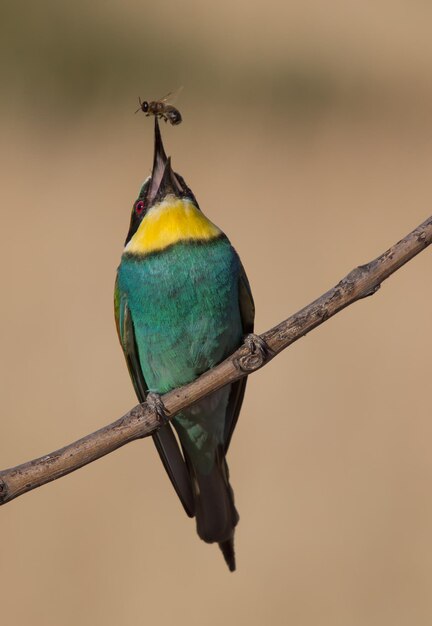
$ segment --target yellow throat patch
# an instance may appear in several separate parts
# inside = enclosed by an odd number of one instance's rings
[[[223,233],[211,222],[204,215],[192,202],[186,199],[180,199],[169,195],[164,201],[152,207],[144,217],[136,232],[126,246],[124,252],[133,254],[144,255],[162,250],[176,243],[183,241],[206,241],[217,237]]]

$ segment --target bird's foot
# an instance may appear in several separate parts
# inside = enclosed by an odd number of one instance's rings
[[[251,333],[244,338],[244,342],[252,354],[257,354],[264,360],[267,356],[269,352],[269,348],[266,342],[257,334]]]
[[[161,398],[160,394],[153,392],[149,392],[146,397],[146,401],[149,407],[155,414],[157,418],[161,425],[165,425],[169,420],[167,416],[167,411]]]
[[[264,365],[268,359],[272,356],[272,351],[264,340],[258,335],[251,333],[244,338],[244,344],[249,350],[249,354],[243,357],[239,360],[240,366],[244,371],[254,371]]]

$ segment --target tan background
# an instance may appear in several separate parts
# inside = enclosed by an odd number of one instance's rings
[[[432,7],[422,1],[286,2],[150,3],[112,1],[90,3],[8,3],[0,24],[1,115],[0,264],[2,290],[0,384],[2,407],[0,466],[7,467],[48,452],[117,418],[136,402],[116,338],[112,312],[112,287],[133,200],[151,165],[152,123],[133,112],[139,97],[156,97],[183,83],[185,87],[179,103],[185,124],[163,128],[167,151],[196,194],[204,212],[227,232],[247,267],[257,305],[257,331],[263,331],[321,294],[355,265],[370,260],[426,218],[431,211],[432,119]],[[374,298],[358,303],[303,339],[252,378],[230,455],[231,473],[241,520],[236,537],[238,572],[229,574],[217,549],[199,542],[192,522],[183,515],[150,441],[134,443],[66,478],[19,498],[1,509],[1,623],[10,626],[260,625],[333,626],[429,625],[432,621],[432,485],[430,384],[431,258],[428,250],[391,278]]]

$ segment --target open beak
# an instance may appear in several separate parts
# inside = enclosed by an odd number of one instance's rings
[[[156,203],[161,201],[169,194],[179,197],[183,196],[187,190],[183,182],[178,179],[171,167],[171,158],[167,157],[163,146],[161,134],[157,117],[155,117],[155,137],[153,166],[150,183],[147,194],[147,206],[149,207]]]

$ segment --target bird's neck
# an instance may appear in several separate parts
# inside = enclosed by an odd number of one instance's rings
[[[189,241],[204,242],[219,237],[222,233],[195,205],[192,201],[168,196],[165,200],[152,207],[144,217],[136,232],[126,246],[124,252],[130,254],[141,256],[161,251],[179,242]]]

